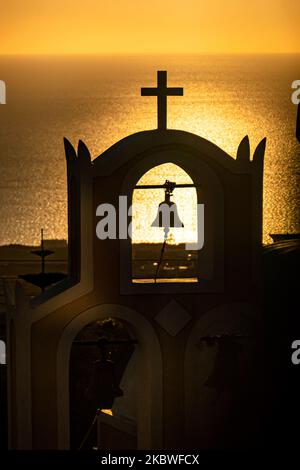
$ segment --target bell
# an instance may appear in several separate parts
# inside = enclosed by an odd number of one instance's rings
[[[167,231],[171,228],[181,228],[185,226],[180,219],[178,213],[176,204],[170,200],[173,190],[176,185],[177,184],[166,181],[165,186],[166,187],[165,192],[165,200],[159,204],[157,216],[151,225],[152,227],[156,227],[163,228]]]

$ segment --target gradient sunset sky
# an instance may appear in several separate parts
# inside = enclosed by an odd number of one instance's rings
[[[117,53],[258,53],[300,52],[299,30],[300,4],[299,0],[130,0],[10,0],[1,2],[0,13],[0,54],[35,54],[100,53],[112,54]]]

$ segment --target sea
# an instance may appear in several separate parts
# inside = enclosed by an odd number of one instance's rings
[[[0,105],[0,244],[39,244],[41,226],[47,239],[67,239],[67,204],[66,165],[62,137],[67,137],[75,146],[80,138],[85,142],[94,158],[119,140],[130,134],[156,127],[156,99],[149,97],[141,97],[140,87],[156,86],[156,70],[168,70],[168,86],[184,87],[184,96],[168,98],[168,127],[192,132],[213,142],[235,158],[239,143],[245,135],[249,136],[252,155],[260,140],[267,136],[264,176],[263,243],[271,242],[270,233],[300,232],[299,202],[300,148],[295,136],[297,106],[291,102],[293,80],[300,79],[300,55],[274,55],[194,55],[100,56],[96,55],[76,56],[0,56],[0,79],[6,82],[6,105]]]

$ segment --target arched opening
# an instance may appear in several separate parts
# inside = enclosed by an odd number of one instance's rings
[[[263,371],[261,359],[262,347],[257,337],[257,330],[258,326],[255,309],[250,304],[238,302],[218,306],[208,311],[195,323],[187,340],[184,365],[185,373],[185,433],[188,444],[194,448],[246,448],[250,446],[255,447],[261,445],[263,434],[263,400],[262,390],[263,384]]]
[[[91,449],[96,447],[101,449],[122,448],[137,448],[135,422],[136,417],[135,402],[134,377],[130,377],[131,382],[129,387],[125,385],[125,389],[121,386],[122,378],[134,351],[136,342],[127,323],[112,317],[92,322],[82,329],[77,335],[72,345],[70,356],[70,374],[69,378],[70,394],[70,439],[71,449]],[[113,422],[107,422],[104,415],[114,416]],[[131,427],[124,431],[124,421],[128,425],[128,421],[132,421]]]
[[[132,203],[132,283],[159,283],[198,282],[198,265],[197,251],[188,249],[186,245],[196,243],[198,239],[197,226],[197,192],[192,179],[181,167],[172,163],[164,163],[150,169],[139,179],[133,192]],[[164,214],[166,208],[166,219]]]
[[[160,345],[156,334],[150,323],[141,315],[133,309],[117,304],[103,304],[91,308],[83,312],[73,319],[66,327],[59,341],[57,352],[57,415],[58,449],[70,449],[70,387],[69,372],[70,358],[72,345],[78,334],[89,324],[109,318],[115,318],[124,323],[131,336],[137,340],[133,356],[130,360],[121,381],[121,388],[128,390],[132,387],[130,380],[131,376],[139,379],[135,381],[136,391],[136,416],[137,449],[159,449],[162,445],[162,361]],[[114,405],[115,411],[122,414],[129,409],[125,399],[132,393],[125,393]]]

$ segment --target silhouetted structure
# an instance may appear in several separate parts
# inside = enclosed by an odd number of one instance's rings
[[[275,243],[263,247],[263,265],[265,328],[265,405],[264,410],[266,426],[265,425],[266,444],[271,448],[277,447],[289,449],[298,448],[298,435],[291,424],[291,420],[297,424],[300,418],[299,405],[300,380],[299,373],[299,365],[295,366],[291,361],[292,343],[299,338],[300,327],[299,306],[299,277],[300,255],[300,234],[281,234],[271,235]],[[298,108],[296,131],[296,137],[300,143],[300,104]],[[300,201],[295,200],[295,204],[299,207]]]
[[[33,273],[29,274],[19,275],[19,279],[20,278],[40,288],[43,293],[46,288],[66,278],[66,274],[62,273],[52,272],[45,272],[45,258],[50,255],[54,253],[54,251],[44,249],[43,229],[41,229],[41,246],[40,250],[35,250],[31,251],[31,253],[41,258],[41,273]]]
[[[157,96],[157,111],[158,125],[158,129],[163,130],[167,128],[167,96],[183,96],[183,88],[175,87],[167,87],[167,71],[157,71],[157,88],[149,88],[145,87],[141,88],[141,96]]]
[[[130,135],[114,145],[92,161],[86,145],[80,140],[76,151],[68,140],[64,140],[68,174],[69,250],[69,277],[30,303],[21,288],[17,285],[15,298],[9,304],[9,345],[14,365],[14,375],[10,382],[11,406],[10,412],[11,446],[15,448],[54,449],[70,449],[70,402],[69,359],[76,338],[91,323],[109,318],[121,320],[138,342],[118,385],[125,392],[112,403],[112,415],[99,416],[99,429],[105,426],[104,446],[111,448],[118,442],[128,442],[143,449],[225,448],[259,447],[263,432],[261,408],[262,397],[260,376],[261,360],[261,262],[263,165],[266,139],[260,141],[251,158],[248,136],[242,139],[235,158],[202,137],[183,131],[167,129],[166,100],[169,95],[182,95],[182,89],[169,89],[166,85],[167,72],[158,72],[158,89],[141,91],[143,95],[158,97],[158,128]],[[194,181],[198,202],[205,205],[205,225],[197,230],[203,230],[204,242],[195,262],[196,281],[134,283],[132,276],[132,243],[130,238],[97,239],[95,227],[97,206],[103,203],[115,205],[120,195],[126,196],[130,207],[137,183],[148,170],[165,163],[173,163],[183,169]],[[238,354],[227,341],[222,365],[224,371],[221,382],[228,391],[218,397],[215,390],[204,385],[215,364],[217,349],[199,345],[200,338],[225,334],[246,335],[248,340],[240,342]],[[237,404],[237,391],[243,399]],[[232,360],[234,355],[235,359],[233,381]]]

